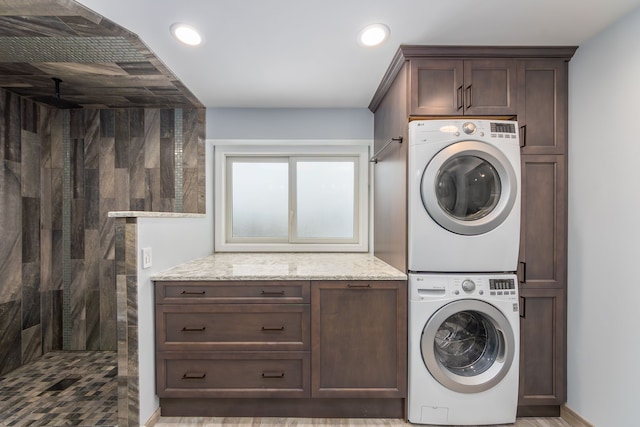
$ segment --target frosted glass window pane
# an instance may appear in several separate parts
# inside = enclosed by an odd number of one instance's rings
[[[298,161],[296,165],[297,181],[296,197],[297,207],[297,238],[354,238],[354,215],[355,167],[353,162],[339,161],[333,162],[329,161],[321,162]]]
[[[288,163],[270,162],[232,162],[232,237],[259,237],[288,238]]]

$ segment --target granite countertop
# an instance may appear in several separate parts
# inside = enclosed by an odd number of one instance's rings
[[[354,253],[219,253],[184,263],[165,271],[153,275],[152,280],[160,281],[233,280],[406,280],[407,275],[370,254]]]

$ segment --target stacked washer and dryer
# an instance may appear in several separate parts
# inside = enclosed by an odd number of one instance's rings
[[[472,425],[514,423],[516,416],[519,374],[519,313],[516,271],[518,259],[520,227],[520,148],[517,122],[497,120],[416,120],[409,123],[408,220],[409,319],[409,370],[407,408],[408,420],[415,424]]]

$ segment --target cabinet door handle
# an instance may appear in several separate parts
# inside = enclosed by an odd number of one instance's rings
[[[526,318],[526,297],[524,297],[520,296],[520,318]]]
[[[468,87],[467,85],[466,91],[465,98],[467,102],[466,109],[470,108],[472,105],[472,87],[471,83]]]
[[[270,371],[265,371],[267,372],[262,372],[262,378],[284,378],[285,374],[283,371],[274,372],[274,371],[268,372]]]
[[[207,293],[204,291],[190,291],[184,290],[180,293],[183,295],[204,295]]]
[[[284,290],[276,291],[269,291],[261,290],[261,295],[266,296],[284,296],[285,292]]]
[[[192,380],[203,379],[206,377],[206,373],[185,373],[182,378],[183,379],[188,380]]]
[[[520,147],[522,148],[526,146],[526,125],[524,125],[520,127]]]
[[[520,268],[519,275],[519,283],[524,284],[526,283],[526,262],[522,261],[520,261],[519,264]]]
[[[200,327],[183,327],[182,330],[184,332],[201,332],[205,331],[206,327],[204,326]]]
[[[456,92],[457,102],[457,111],[461,110],[463,107],[463,103],[462,99],[463,93],[463,85],[460,85],[457,90]]]
[[[371,286],[369,283],[365,284],[354,284],[350,283],[346,285],[350,288],[370,288]]]
[[[264,331],[283,331],[285,330],[285,326],[262,326],[261,330]]]

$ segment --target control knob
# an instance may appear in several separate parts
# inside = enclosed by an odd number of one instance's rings
[[[476,288],[476,284],[471,280],[469,279],[465,279],[462,283],[462,288],[465,292],[469,293],[473,292]]]
[[[462,128],[464,132],[465,133],[470,135],[475,133],[476,131],[476,125],[472,122],[467,122],[463,124]]]

